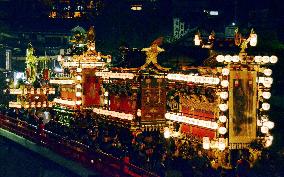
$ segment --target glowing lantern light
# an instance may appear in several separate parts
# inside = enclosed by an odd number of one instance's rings
[[[76,78],[79,82],[82,78],[82,77],[78,75]]]
[[[82,101],[81,100],[77,100],[79,101],[76,101],[76,105],[81,105]]]
[[[268,133],[269,129],[267,128],[269,127],[263,126],[261,128],[261,133],[265,134]]]
[[[226,76],[229,75],[229,69],[227,68],[223,68],[222,71],[222,75]]]
[[[270,104],[268,103],[263,103],[262,105],[262,109],[266,111],[270,109]]]
[[[226,104],[220,104],[219,107],[220,110],[223,111],[223,112],[228,110],[228,105]]]
[[[228,80],[222,80],[221,82],[221,86],[224,87],[228,87],[229,85],[229,84]]]
[[[108,105],[106,104],[108,104],[108,100],[106,98],[104,101],[104,104]]]
[[[77,72],[82,72],[82,68],[77,68]]]
[[[265,121],[267,122],[263,122],[263,126],[267,127],[269,129],[273,129],[274,127],[274,122],[270,121]]]
[[[82,88],[81,84],[77,84],[76,87],[77,89],[81,89]]]
[[[137,112],[137,116],[140,117],[141,117],[142,113],[141,115],[141,109],[138,109]]]
[[[263,56],[262,58],[262,62],[265,63],[269,63],[270,61],[270,57],[268,56]]]
[[[225,59],[226,58],[222,55],[218,55],[216,58],[217,61],[219,62],[223,62]]]
[[[228,98],[228,92],[220,92],[220,97],[225,100],[226,99]]]
[[[209,149],[210,147],[210,142],[209,137],[203,137],[203,149]]]
[[[255,55],[254,60],[256,63],[260,63],[262,61],[262,57],[260,56],[256,56]]]
[[[272,72],[272,70],[270,69],[264,69],[263,73],[264,73],[265,76],[271,76]]]
[[[269,136],[264,139],[266,139],[265,146],[266,147],[268,147],[272,145],[273,140],[273,136]]]
[[[220,127],[218,130],[219,133],[223,135],[227,132],[227,128],[224,127]]]
[[[276,55],[275,57],[274,55],[270,57],[270,62],[274,64],[275,63],[277,63],[278,59]]]
[[[250,33],[250,45],[254,47],[255,46],[257,45],[257,34],[252,33],[251,35]]]
[[[109,93],[107,91],[106,93],[105,91],[104,96],[108,97]]]
[[[231,62],[232,61],[232,57],[230,55],[226,55],[224,59],[226,63],[227,62]]]
[[[233,57],[232,55],[232,61],[235,62],[239,62],[240,60],[239,56],[238,55],[234,55]]]
[[[164,130],[164,136],[167,140],[170,136],[170,131],[168,127],[167,126]]]
[[[80,92],[76,92],[76,97],[81,97],[82,95],[82,93]]]
[[[198,34],[196,34],[194,38],[195,45],[198,46],[202,43],[201,42],[200,38]]]
[[[219,121],[223,123],[225,123],[227,121],[227,117],[223,115],[221,116],[219,116]]]
[[[269,99],[271,97],[271,93],[269,92],[262,92],[262,95],[264,99]]]
[[[218,147],[218,149],[222,151],[225,150],[226,144],[225,143],[225,139],[223,138],[219,138]]]

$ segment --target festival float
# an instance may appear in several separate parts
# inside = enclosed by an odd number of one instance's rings
[[[95,42],[95,32],[93,26],[86,34],[78,33],[74,34],[72,54],[68,56],[58,56],[58,60],[62,68],[62,72],[56,74],[44,85],[36,89],[30,85],[10,91],[11,94],[19,94],[18,102],[11,102],[9,106],[27,108],[41,106],[49,106],[54,105],[54,110],[73,113],[77,111],[92,110],[95,119],[99,119],[114,124],[127,127],[132,131],[138,133],[144,131],[159,131],[164,133],[165,138],[180,138],[187,137],[200,143],[205,150],[213,150],[223,155],[220,162],[226,165],[225,155],[234,150],[250,149],[253,142],[257,142],[268,148],[272,143],[273,137],[269,131],[275,126],[269,119],[269,99],[271,95],[270,90],[273,81],[271,77],[272,71],[269,67],[277,62],[278,58],[274,56],[250,56],[245,51],[248,46],[257,46],[257,36],[253,30],[248,38],[243,38],[237,30],[234,43],[242,49],[238,55],[223,55],[215,54],[210,56],[209,66],[202,66],[196,67],[184,66],[179,70],[172,70],[159,65],[157,59],[159,53],[165,50],[161,48],[162,38],[158,38],[148,48],[144,48],[140,51],[146,53],[146,63],[140,67],[134,68],[111,67],[111,55],[104,55],[96,51]],[[60,96],[54,99],[52,103],[48,102],[47,94],[54,94],[54,90],[49,84],[59,85]],[[27,62],[28,69],[27,76],[29,82],[35,81],[34,62]],[[211,48],[211,44],[205,43],[196,34],[195,44],[207,48]],[[27,53],[27,57],[32,54],[30,49]],[[212,32],[210,40],[215,40]]]
[[[19,77],[21,78],[15,77],[15,78],[12,84],[8,89],[8,93],[17,97],[16,101],[9,101],[9,108],[14,108],[21,109],[19,108],[30,109],[34,109],[51,108],[53,103],[49,95],[55,95],[55,89],[49,83],[49,70],[46,66],[46,62],[48,61],[48,57],[36,57],[34,54],[34,48],[30,42],[26,51],[26,71],[23,77]],[[44,67],[38,68],[39,65],[43,65]],[[41,71],[37,70],[41,69]]]

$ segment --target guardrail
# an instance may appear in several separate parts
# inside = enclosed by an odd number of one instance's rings
[[[115,157],[109,154],[107,154],[101,151],[93,151],[87,146],[77,141],[71,140],[49,131],[44,130],[44,135],[39,134],[36,126],[31,125],[24,121],[19,120],[0,114],[0,127],[23,137],[34,142],[40,143],[40,145],[44,146],[54,151],[59,154],[71,159],[79,162],[85,166],[96,171],[100,173],[104,176],[112,177],[158,177],[158,176],[134,165],[129,163],[124,162],[123,160]]]

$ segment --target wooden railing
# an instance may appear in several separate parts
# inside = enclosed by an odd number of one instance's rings
[[[79,162],[88,168],[93,169],[98,172],[104,176],[123,177],[156,177],[158,176],[134,165],[129,163],[125,163],[122,159],[117,158],[109,154],[107,154],[99,150],[92,150],[87,146],[77,141],[71,140],[49,131],[44,130],[44,135],[39,135],[38,131],[36,126],[31,125],[24,121],[19,120],[0,114],[0,127],[11,132],[23,137],[31,141],[39,143],[41,145],[46,147],[63,156],[68,158]]]

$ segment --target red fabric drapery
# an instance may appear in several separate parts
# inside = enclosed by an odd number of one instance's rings
[[[99,106],[100,104],[100,97],[101,91],[100,89],[101,85],[101,81],[98,77],[94,76],[86,76],[83,84],[84,92],[83,90],[84,96],[84,106],[88,107],[93,106]]]

